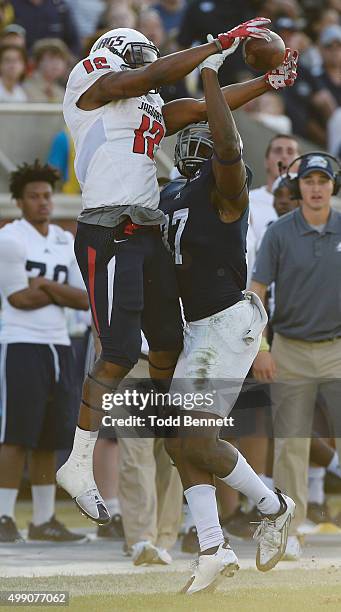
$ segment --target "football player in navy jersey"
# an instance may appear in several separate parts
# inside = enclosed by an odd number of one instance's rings
[[[215,476],[253,500],[261,513],[260,525],[255,534],[258,544],[256,565],[263,572],[274,567],[285,552],[288,529],[295,507],[293,500],[279,492],[268,489],[235,447],[219,438],[220,421],[230,413],[241,388],[242,383],[258,351],[267,318],[264,308],[255,294],[246,291],[246,236],[248,221],[248,193],[250,174],[242,159],[242,143],[229,107],[219,87],[217,73],[222,62],[219,56],[211,56],[200,65],[206,101],[208,124],[188,126],[179,134],[176,147],[176,161],[179,171],[189,180],[172,183],[162,191],[160,206],[168,219],[163,229],[164,240],[174,257],[176,272],[186,320],[184,347],[177,364],[171,390],[193,398],[199,394],[203,400],[186,413],[185,403],[180,410],[183,427],[178,436],[167,440],[167,449],[180,473],[186,498],[197,530],[200,547],[199,562],[183,592],[190,593],[214,587],[222,575],[232,575],[238,567],[237,557],[225,540],[219,521],[214,484]],[[189,417],[204,425],[199,432],[188,421]],[[214,401],[206,401],[209,391],[213,392]],[[211,427],[205,428],[209,418]]]
[[[251,37],[269,39],[268,20],[260,17],[239,25],[205,44],[160,58],[158,48],[141,33],[129,28],[117,28],[102,35],[94,44],[89,55],[76,65],[69,76],[63,106],[64,117],[75,144],[75,171],[81,187],[83,209],[78,219],[75,253],[88,292],[94,325],[101,341],[102,353],[84,382],[80,411],[71,454],[56,476],[58,484],[68,492],[83,513],[98,524],[109,523],[110,515],[101,496],[93,475],[93,454],[99,428],[103,418],[103,394],[116,389],[137,361],[140,352],[142,327],[148,341],[150,373],[156,385],[173,374],[176,360],[182,347],[182,325],[173,266],[162,244],[159,227],[164,220],[162,212],[158,209],[159,197],[154,156],[164,136],[173,134],[191,123],[207,119],[205,100],[183,99],[164,104],[157,88],[180,80],[206,58],[219,52],[220,60],[236,48],[235,41]],[[295,62],[285,56],[283,63],[275,69],[247,83],[236,84],[222,89],[232,108],[238,107],[269,89],[278,89],[292,84]]]
[[[114,390],[138,360],[141,346],[141,328],[148,339],[151,375],[156,382],[173,374],[175,364],[182,347],[182,323],[172,263],[162,244],[159,227],[164,218],[158,207],[159,197],[154,156],[166,132],[169,136],[189,124],[206,118],[205,100],[184,99],[165,104],[157,91],[159,87],[177,81],[196,68],[201,61],[218,52],[222,59],[235,50],[235,41],[251,37],[269,39],[268,19],[260,17],[245,22],[203,45],[160,58],[158,48],[141,33],[129,28],[117,28],[102,35],[94,44],[88,57],[81,60],[73,69],[68,79],[63,106],[64,117],[75,144],[75,171],[82,190],[82,211],[78,219],[75,253],[87,290],[94,324],[102,345],[102,353],[84,382],[80,412],[72,450],[67,462],[57,471],[57,483],[68,492],[83,513],[98,524],[109,523],[110,515],[98,490],[93,473],[93,453],[103,415],[103,394]],[[232,107],[237,107],[271,88],[278,88],[290,79],[292,65],[285,60],[281,66],[252,81],[223,89]]]

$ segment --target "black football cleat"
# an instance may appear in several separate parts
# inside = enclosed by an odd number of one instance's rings
[[[0,517],[0,543],[19,543],[25,541],[18,530],[16,524],[12,518],[5,515]]]
[[[36,526],[31,523],[29,524],[28,535],[28,539],[32,541],[41,541],[59,543],[67,543],[78,544],[88,542],[88,537],[83,534],[77,534],[70,531],[53,516],[50,520],[40,525]]]
[[[103,525],[99,526],[97,530],[97,537],[105,538],[117,541],[118,540],[124,540],[124,531],[123,527],[122,518],[120,514],[115,514],[111,519],[110,523]]]

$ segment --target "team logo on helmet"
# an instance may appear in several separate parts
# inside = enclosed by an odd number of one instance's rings
[[[95,52],[100,49],[107,48],[122,59],[123,63],[122,68],[138,68],[154,62],[160,55],[158,48],[141,33],[136,30],[128,28],[117,28],[102,35],[94,44],[91,50],[91,53]]]

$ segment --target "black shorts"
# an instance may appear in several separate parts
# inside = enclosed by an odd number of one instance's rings
[[[163,244],[159,230],[147,227],[135,230],[131,235],[124,233],[124,224],[114,228],[79,223],[75,243],[75,253],[88,293],[94,323],[102,344],[102,359],[129,368],[133,367],[139,358],[141,346],[141,329],[143,330],[152,351],[181,350],[183,339],[182,321],[174,265],[170,256]]]
[[[75,364],[71,346],[49,345],[22,343],[1,345],[0,374],[0,393],[1,415],[0,442],[10,445],[18,445],[32,449],[59,450],[57,449],[71,449],[77,420],[78,405],[77,400],[77,387],[75,383]]]

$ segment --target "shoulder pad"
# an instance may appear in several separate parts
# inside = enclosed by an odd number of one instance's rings
[[[186,185],[187,181],[185,178],[179,178],[172,181],[171,181],[165,185],[161,192],[162,198],[168,198],[173,196],[177,193],[182,190],[185,185]]]

